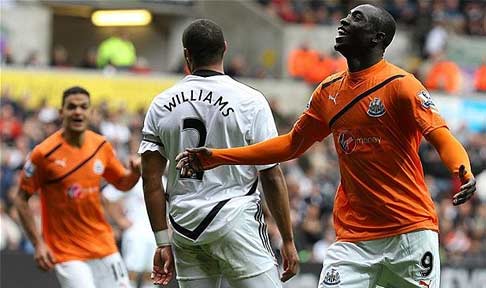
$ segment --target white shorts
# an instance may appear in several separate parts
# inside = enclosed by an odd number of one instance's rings
[[[365,288],[377,286],[406,288],[410,287],[431,288],[440,288],[440,267],[438,233],[430,230],[422,230],[399,235],[387,238],[353,243],[347,242],[335,242],[328,249],[325,256],[319,282],[319,288]]]
[[[153,258],[156,248],[156,244],[152,231],[147,232],[145,229],[134,229],[130,228],[123,233],[121,248],[122,255],[128,271],[137,273],[146,272],[150,273],[152,270],[153,262]]]
[[[271,284],[265,287],[281,287],[277,269],[277,264],[270,245],[268,235],[264,224],[263,215],[260,204],[256,205],[253,203],[246,209],[241,214],[238,218],[237,222],[230,231],[219,239],[206,244],[196,245],[176,233],[173,234],[173,248],[175,259],[177,278],[181,286],[186,287],[190,286],[189,282],[196,280],[209,279],[218,279],[222,276],[230,282],[234,280],[256,277],[273,269],[275,271],[264,274],[270,277]],[[210,287],[220,287],[218,286],[207,286]],[[247,286],[250,287],[259,287],[257,286]]]
[[[56,264],[54,268],[56,273],[56,275],[62,288],[130,288],[129,283],[128,274],[124,263],[121,258],[120,254],[117,252],[108,256],[101,258],[83,261],[74,260]]]

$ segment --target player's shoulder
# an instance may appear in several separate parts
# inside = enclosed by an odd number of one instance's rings
[[[325,89],[337,84],[343,79],[346,72],[345,70],[338,72],[331,75],[326,78],[320,83],[318,88],[321,89]]]
[[[100,144],[108,141],[106,138],[106,137],[91,130],[86,130],[85,133],[86,140],[91,142],[95,144]]]
[[[30,157],[33,159],[38,159],[42,158],[47,157],[62,146],[63,141],[61,132],[63,131],[59,130],[49,136],[41,142],[35,146],[31,153]]]
[[[389,62],[387,62],[387,68],[385,77],[386,77],[385,81],[388,79],[399,80],[395,83],[401,84],[406,83],[415,82],[419,81],[413,74]]]

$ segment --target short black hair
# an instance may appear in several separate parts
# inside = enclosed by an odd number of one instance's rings
[[[91,97],[90,96],[89,92],[85,89],[79,86],[74,86],[67,89],[63,92],[62,103],[61,107],[63,107],[65,103],[65,100],[68,96],[76,94],[83,94],[89,97]]]
[[[210,65],[222,60],[225,49],[225,40],[221,27],[212,21],[207,19],[199,19],[192,22],[184,31],[182,39],[183,47],[189,51],[191,56],[191,61],[195,67]]]
[[[386,49],[393,40],[396,29],[396,23],[393,17],[389,12],[382,8],[374,6],[377,10],[377,14],[376,17],[373,17],[373,23],[374,27],[377,32],[385,32],[385,37],[383,43],[383,49]]]

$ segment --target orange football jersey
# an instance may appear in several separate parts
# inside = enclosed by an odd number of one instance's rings
[[[440,127],[446,127],[445,121],[439,116],[437,109],[423,85],[413,75],[383,60],[371,67],[355,73],[344,72],[333,75],[324,80],[314,92],[308,107],[306,114],[320,121],[323,129],[316,131],[316,139],[321,140],[332,132],[340,164],[341,181],[336,196],[333,215],[338,241],[361,241],[393,236],[399,234],[422,229],[438,230],[438,221],[433,202],[425,184],[423,171],[418,153],[419,145],[423,136]],[[299,122],[294,129],[299,130]]]
[[[117,249],[111,227],[106,221],[101,203],[100,187],[102,178],[112,183],[116,181],[125,174],[125,169],[116,157],[111,144],[102,136],[90,131],[86,131],[83,145],[79,148],[69,145],[62,136],[62,131],[58,131],[34,148],[25,165],[20,179],[20,188],[31,194],[39,191],[40,195],[42,211],[42,236],[53,253],[57,263],[72,260],[84,260],[103,257],[115,253]]]

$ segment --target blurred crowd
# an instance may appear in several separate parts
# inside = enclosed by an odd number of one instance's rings
[[[440,236],[442,254],[445,264],[456,264],[467,263],[471,265],[484,264],[486,259],[480,256],[486,253],[486,129],[479,133],[472,133],[465,126],[454,132],[466,147],[471,159],[473,172],[477,177],[479,190],[473,199],[460,207],[452,207],[451,196],[459,188],[458,180],[452,178],[447,170],[441,163],[436,151],[424,142],[422,146],[421,155],[428,185],[439,215],[441,231]],[[330,136],[321,143],[317,144],[300,158],[282,164],[289,190],[292,223],[301,260],[310,263],[321,263],[326,249],[335,239],[331,215],[336,188],[340,180],[336,153]],[[30,108],[28,96],[20,97],[12,97],[8,91],[2,91],[0,112],[1,158],[0,199],[0,249],[17,250],[33,253],[33,248],[22,231],[17,212],[11,203],[18,190],[18,177],[27,154],[37,144],[60,127],[57,109],[42,103],[37,109]],[[91,119],[91,129],[105,135],[116,148],[118,156],[126,162],[130,154],[137,150],[144,116],[143,109],[133,113],[128,113],[123,106],[110,111],[106,102],[94,107]],[[288,132],[298,115],[285,115],[280,111],[278,102],[270,101],[280,134]],[[278,247],[281,241],[275,225],[271,219],[267,217],[269,232],[274,248]],[[40,200],[34,196],[30,203],[40,226]],[[117,227],[114,222],[117,238],[123,227]]]
[[[423,1],[415,0],[373,0],[360,2],[372,3],[383,7],[392,14],[397,21],[401,24],[409,26],[420,26],[420,29],[428,29],[427,25],[432,25],[432,21],[443,20],[447,20],[447,26],[451,29],[458,33],[464,33],[472,35],[486,35],[486,2],[478,0],[427,0]],[[361,1],[337,0],[310,0],[306,1],[294,0],[257,0],[265,9],[269,14],[276,15],[286,22],[308,25],[335,25],[344,17],[351,8],[352,8]]]

